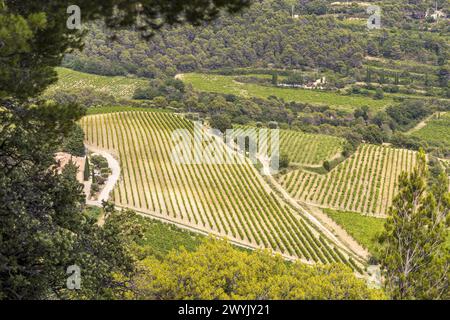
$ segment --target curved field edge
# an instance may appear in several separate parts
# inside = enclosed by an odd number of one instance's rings
[[[154,219],[149,219],[137,214],[137,222],[143,227],[144,233],[142,239],[140,239],[139,244],[141,246],[148,252],[157,257],[162,257],[174,249],[184,248],[189,251],[194,251],[201,243],[205,239],[204,235],[184,229],[178,227],[173,224],[164,222]],[[102,214],[102,209],[96,206],[87,206],[84,213],[93,219],[98,220]]]

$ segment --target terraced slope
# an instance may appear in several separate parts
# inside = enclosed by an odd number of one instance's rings
[[[412,151],[372,145],[362,145],[355,154],[325,175],[316,174],[301,170],[296,170],[281,177],[281,184],[293,197],[299,200],[321,206],[348,211],[360,212],[365,214],[384,215],[391,204],[393,198],[397,191],[398,176],[403,171],[411,171],[415,164],[416,154]]]
[[[270,248],[287,256],[315,262],[343,261],[350,264],[355,262],[347,261],[347,255],[334,247],[326,237],[311,226],[309,221],[282,202],[272,191],[249,162],[242,164],[175,164],[170,157],[175,143],[170,139],[174,129],[185,128],[192,130],[193,126],[191,122],[175,114],[146,112],[117,112],[115,113],[91,115],[83,118],[81,124],[86,134],[87,143],[114,153],[119,157],[122,168],[122,178],[114,192],[113,197],[117,205],[128,207],[209,233],[226,237],[235,242],[254,247]],[[224,147],[224,143],[216,143],[216,151]]]

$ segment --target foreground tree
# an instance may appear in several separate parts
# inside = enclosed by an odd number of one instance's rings
[[[130,297],[141,299],[289,299],[379,299],[384,297],[381,291],[368,288],[364,280],[357,279],[351,269],[341,264],[320,265],[310,266],[299,263],[288,264],[279,256],[274,257],[267,252],[247,252],[234,248],[227,241],[208,239],[203,242],[196,251],[192,252],[183,249],[171,252],[162,259],[150,257],[140,262],[139,273],[132,279],[130,287],[134,289]]]
[[[385,225],[385,230],[379,239],[382,245],[381,258],[381,263],[384,273],[387,293],[394,299],[450,299],[449,277],[450,265],[450,251],[446,241],[449,237],[448,226],[449,228],[450,194],[448,190],[448,179],[444,173],[440,175],[435,184],[430,187],[427,186],[428,173],[424,151],[420,151],[418,155],[418,164],[411,174],[401,173],[399,180],[399,193],[395,198]]]
[[[33,97],[40,93],[50,84],[56,81],[56,73],[53,68],[60,64],[65,53],[82,48],[84,31],[67,28],[66,23],[69,17],[67,10],[73,2],[65,0],[30,1],[24,0],[0,0],[0,98],[11,92],[17,97]],[[75,2],[81,10],[81,22],[83,26],[90,21],[97,20],[103,20],[107,27],[116,29],[134,26],[144,38],[148,39],[159,29],[165,25],[172,25],[186,23],[197,25],[216,18],[221,11],[236,12],[250,4],[250,0],[96,0],[79,0]]]
[[[64,140],[75,127],[75,123],[84,113],[83,109],[71,102],[59,104],[42,100],[39,96],[56,78],[54,67],[59,65],[65,53],[82,47],[83,31],[67,29],[67,9],[71,2],[62,0],[34,1],[0,0],[0,204],[0,299],[40,299],[73,297],[90,298],[109,298],[116,294],[117,282],[114,277],[129,276],[134,267],[127,237],[120,235],[127,230],[120,224],[114,224],[114,215],[110,216],[102,230],[95,226],[96,222],[83,216],[84,198],[80,185],[76,180],[74,166],[68,166],[60,176],[54,168],[54,153],[62,149]],[[115,0],[93,1],[81,0],[76,3],[81,9],[83,23],[102,18],[107,26],[117,28],[135,25],[145,38],[165,24],[188,23],[196,24],[215,18],[221,9],[233,12],[249,3],[244,0],[139,0]],[[76,264],[82,269],[82,290],[73,292],[65,288],[67,267]]]

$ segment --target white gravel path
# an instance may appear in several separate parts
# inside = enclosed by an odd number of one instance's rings
[[[86,145],[87,149],[92,152],[100,155],[106,158],[108,165],[112,172],[105,183],[105,185],[101,191],[99,195],[97,200],[86,200],[87,204],[100,207],[102,206],[102,200],[107,201],[110,194],[113,190],[120,177],[120,166],[118,161],[108,152],[104,150],[98,148],[91,145]]]

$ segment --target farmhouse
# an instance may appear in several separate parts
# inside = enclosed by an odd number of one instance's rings
[[[432,12],[431,14],[429,10],[428,9],[425,15],[425,17],[430,17],[434,20],[437,21],[437,20],[442,18],[446,18],[446,14],[441,10],[437,10],[437,9]]]

